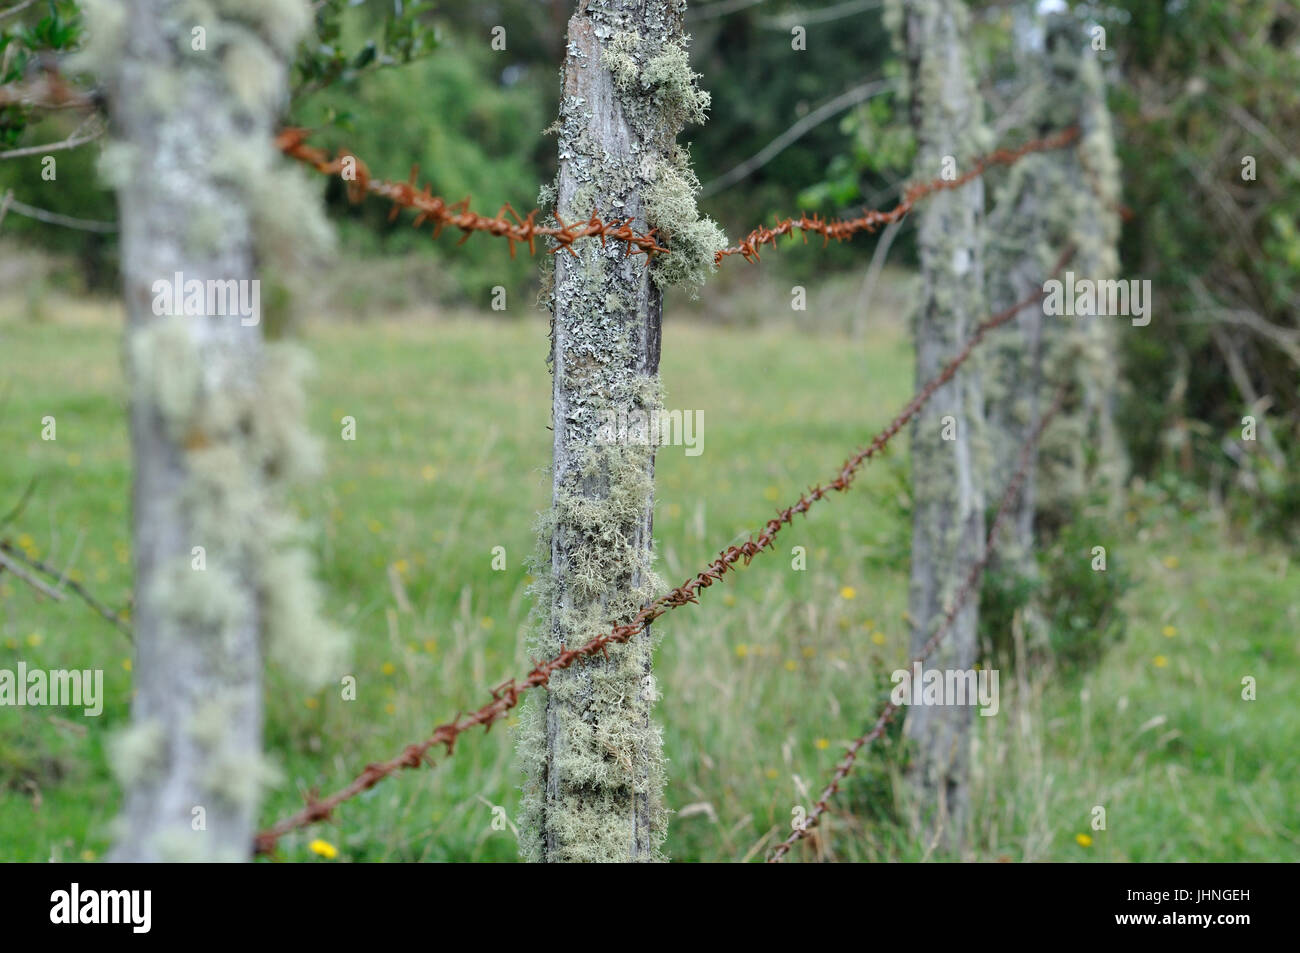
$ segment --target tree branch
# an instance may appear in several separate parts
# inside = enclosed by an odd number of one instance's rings
[[[893,80],[875,80],[852,89],[836,97],[804,116],[756,154],[702,187],[699,194],[701,198],[717,193],[744,179],[765,164],[816,126],[848,108],[894,88]]]
[[[11,193],[8,204],[13,211],[30,218],[50,224],[99,233],[115,233],[118,229],[117,223],[80,219],[41,209],[28,205],[12,198]]]
[[[6,570],[39,592],[57,601],[62,601],[66,598],[63,593],[51,587],[47,583],[32,575],[21,565],[6,555],[4,551],[0,551],[0,571]]]
[[[75,580],[68,579],[64,573],[41,561],[27,556],[7,541],[0,541],[0,564],[18,574],[11,557],[52,578],[57,579],[58,589],[51,589],[41,583],[39,588],[61,601],[64,597],[60,589],[66,587],[79,596],[91,608],[122,631],[130,641],[134,642],[132,630],[129,625],[121,615],[100,602]]]
[[[62,141],[40,145],[19,148],[0,153],[0,160],[10,159],[36,155],[42,155],[51,152],[75,148],[93,141],[101,136],[104,130],[100,128],[91,133],[80,137],[74,135]]]
[[[16,15],[34,4],[37,0],[21,0],[23,1],[5,10],[0,10],[0,19],[4,19],[10,16]]]

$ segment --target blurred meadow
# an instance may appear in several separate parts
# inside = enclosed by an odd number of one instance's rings
[[[345,703],[334,690],[305,696],[282,671],[268,671],[266,744],[284,775],[261,809],[265,823],[299,807],[304,791],[342,787],[368,762],[391,757],[457,711],[476,707],[503,678],[524,673],[533,524],[549,496],[547,321],[533,308],[516,320],[463,310],[399,313],[367,322],[315,322],[300,337],[315,359],[311,427],[325,447],[325,473],[295,501],[313,535],[332,614],[354,634],[358,700]],[[1004,665],[1000,716],[977,719],[971,840],[963,856],[981,860],[1274,860],[1300,857],[1298,672],[1299,571],[1284,551],[1240,536],[1193,493],[1138,482],[1109,556],[1134,584],[1121,601],[1128,633],[1092,667]],[[909,524],[905,442],[901,440],[845,493],[824,501],[746,568],[654,625],[672,817],[667,850],[675,860],[755,860],[790,827],[793,806],[813,802],[846,744],[867,727],[888,693],[887,673],[905,663]],[[887,306],[871,311],[863,340],[819,316],[858,284],[828,283],[792,321],[780,289],[758,280],[748,290],[752,326],[666,319],[662,363],[669,408],[704,409],[703,454],[666,446],[658,452],[655,542],[660,576],[673,585],[699,569],[724,545],[742,540],[810,484],[832,478],[844,457],[886,423],[912,390],[907,328]],[[0,436],[8,450],[0,481],[5,511],[35,482],[27,507],[0,533],[30,556],[61,567],[114,608],[130,604],[129,475],[118,303],[54,297],[34,320],[24,298],[0,300],[0,341],[7,372],[0,408]],[[57,605],[0,576],[0,666],[103,667],[108,701],[100,719],[67,718],[52,709],[10,709],[0,726],[0,859],[93,861],[106,851],[119,794],[104,757],[105,739],[128,722],[131,648],[125,636],[71,595]],[[348,861],[514,860],[515,833],[491,826],[495,804],[513,821],[518,794],[511,719],[504,728],[463,738],[453,759],[396,777],[340,809],[336,823],[285,838],[285,859],[313,860],[308,841],[324,838]],[[942,857],[907,837],[896,731],[862,758],[830,820],[795,858],[906,860]],[[56,416],[58,440],[42,441],[30,421]],[[1241,676],[1257,678],[1258,701],[1241,701]],[[342,416],[357,418],[357,440],[339,439]],[[791,547],[806,546],[807,571],[792,570]],[[1093,805],[1106,806],[1107,830],[1091,829]],[[905,295],[910,277],[890,272],[887,283]],[[506,570],[491,569],[495,546],[505,547]]]

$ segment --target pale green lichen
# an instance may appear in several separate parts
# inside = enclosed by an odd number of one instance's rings
[[[129,787],[158,776],[165,766],[167,757],[166,742],[166,733],[162,724],[155,720],[144,720],[135,722],[111,735],[107,744],[109,766],[122,786]]]
[[[247,23],[265,37],[280,57],[288,57],[293,53],[299,40],[307,31],[311,23],[312,5],[301,0],[217,0],[217,11],[219,16]]]
[[[617,88],[624,92],[633,91],[637,86],[641,77],[641,66],[637,56],[641,48],[641,39],[636,33],[628,32],[616,33],[602,54],[601,63],[611,74]]]
[[[727,245],[725,233],[714,221],[699,216],[695,198],[699,183],[686,158],[685,151],[675,148],[670,158],[661,161],[656,165],[653,178],[644,193],[647,223],[669,238],[669,252],[657,260],[654,274],[661,286],[682,285],[695,292],[716,269],[716,252]]]
[[[127,34],[127,6],[118,0],[80,0],[79,7],[85,26],[85,40],[81,48],[67,58],[63,68],[70,74],[80,72],[102,72],[115,66]]]
[[[698,285],[707,276],[726,237],[697,213],[688,154],[674,142],[683,123],[702,121],[709,102],[689,68],[681,27],[681,0],[652,1],[633,10],[596,0],[579,11],[571,25],[565,90],[556,126],[561,156],[560,178],[538,198],[567,221],[583,219],[596,207],[604,217],[629,216],[638,230],[653,228],[671,253],[656,256],[649,270],[654,284],[646,284],[641,261],[627,259],[618,243],[580,242],[554,260],[553,274],[544,278],[544,299],[553,311],[550,364],[556,379],[555,427],[557,448],[551,509],[539,520],[529,651],[541,658],[580,644],[630,618],[659,591],[650,542],[654,446],[633,441],[611,443],[598,437],[607,415],[658,414],[663,398],[647,335],[657,334],[662,287],[672,284]],[[520,851],[530,861],[613,861],[658,859],[666,827],[662,738],[650,715],[658,695],[651,676],[652,637],[646,632],[552,678],[547,691],[524,701],[517,752],[524,775],[520,813]],[[617,121],[628,142],[624,152],[598,139],[597,128]],[[607,102],[612,95],[616,109],[609,115],[593,116],[593,101]]]
[[[346,636],[323,616],[320,591],[297,523],[288,513],[284,497],[290,485],[316,473],[321,460],[317,441],[302,427],[306,400],[301,382],[309,365],[303,352],[285,343],[268,344],[251,385],[214,388],[205,383],[197,345],[181,319],[161,320],[131,335],[132,361],[137,398],[155,405],[171,437],[185,448],[188,480],[179,503],[196,544],[206,548],[206,570],[192,570],[188,550],[160,574],[152,596],[180,633],[200,626],[222,634],[246,622],[253,608],[238,596],[252,583],[270,660],[314,688],[335,677],[346,654]]]
[[[262,789],[278,784],[282,779],[282,773],[260,752],[251,751],[231,743],[228,727],[232,719],[238,718],[248,701],[243,692],[236,690],[225,696],[206,700],[192,715],[188,725],[188,734],[203,752],[202,788],[212,797],[240,807],[255,809]]]

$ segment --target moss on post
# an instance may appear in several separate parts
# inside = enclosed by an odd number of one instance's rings
[[[601,436],[610,413],[656,415],[661,407],[658,371],[663,286],[675,284],[697,287],[714,268],[714,254],[726,241],[718,226],[698,216],[687,152],[674,141],[685,122],[702,122],[708,102],[689,67],[682,28],[683,0],[590,0],[570,20],[558,127],[560,168],[555,188],[544,192],[563,221],[580,220],[597,210],[603,217],[629,216],[635,229],[655,228],[670,251],[649,265],[615,243],[582,242],[555,256],[555,269],[546,286],[552,317],[551,351],[554,445],[552,509],[541,521],[531,652],[548,657],[631,618],[661,588],[652,568],[653,445]],[[525,702],[518,750],[524,773],[520,853],[531,861],[642,861],[658,859],[665,830],[663,744],[650,712],[658,695],[651,669],[652,637],[648,631],[580,667],[553,675],[547,692]]]
[[[316,200],[299,171],[285,169],[272,148],[273,127],[286,95],[288,58],[311,16],[303,0],[133,0],[123,3],[86,2],[90,39],[78,65],[100,75],[113,119],[113,138],[100,165],[120,196],[134,472],[135,686],[132,726],[114,742],[112,758],[126,793],[113,858],[128,861],[249,859],[260,791],[275,776],[261,753],[263,656],[313,686],[337,675],[345,640],[323,617],[307,551],[284,498],[288,483],[312,471],[320,456],[304,427],[303,356],[282,346],[263,347],[259,315],[159,312],[156,285],[256,282],[258,266],[320,247],[328,233]]]
[[[913,541],[909,609],[912,620],[911,647],[915,654],[929,640],[946,612],[957,588],[983,552],[984,519],[982,398],[979,374],[969,363],[915,416],[911,434]],[[946,156],[956,161],[957,170],[991,145],[966,51],[967,13],[959,0],[892,0],[885,12],[905,61],[904,83],[918,149],[913,171],[919,180],[939,177]],[[979,179],[962,188],[933,195],[918,213],[918,246],[922,275],[922,300],[915,320],[916,374],[918,388],[952,358],[985,313],[982,222],[983,186]],[[938,838],[951,848],[961,843],[966,810],[970,708],[926,706],[909,709],[904,730],[914,749],[908,775],[916,802],[918,825],[928,843]],[[938,669],[971,669],[975,661],[977,608],[972,600],[962,609],[928,665]]]

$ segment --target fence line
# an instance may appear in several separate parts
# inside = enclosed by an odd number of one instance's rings
[[[649,258],[668,251],[656,238],[656,228],[642,234],[631,227],[632,217],[603,221],[596,209],[586,221],[565,224],[556,214],[557,226],[538,225],[535,220],[540,210],[534,209],[522,218],[507,202],[493,218],[469,210],[470,197],[451,203],[432,193],[429,185],[417,186],[418,167],[413,166],[407,182],[373,179],[366,164],[351,151],[341,149],[332,160],[325,150],[305,144],[311,131],[300,128],[285,128],[276,136],[276,145],[284,154],[331,176],[351,171],[352,177],[345,180],[350,201],[359,202],[369,193],[393,202],[390,221],[405,207],[418,211],[412,225],[418,227],[431,220],[435,239],[448,226],[463,231],[462,243],[477,231],[506,238],[513,258],[516,243],[526,244],[531,254],[536,252],[536,236],[550,237],[558,243],[552,254],[564,249],[576,257],[571,245],[580,238],[597,237],[625,243],[627,254],[640,253]],[[823,247],[832,240],[843,241],[862,231],[870,232],[906,217],[917,201],[931,194],[964,186],[994,165],[1011,165],[1029,153],[1059,149],[1074,143],[1080,136],[1078,127],[1070,127],[1057,134],[1029,141],[1014,149],[1000,149],[974,160],[970,169],[954,179],[939,178],[913,185],[898,205],[888,210],[869,210],[854,218],[828,220],[816,215],[784,219],[771,228],[759,225],[738,244],[717,251],[715,265],[736,254],[751,262],[760,260],[759,249],[768,244],[775,248],[778,238],[799,229],[806,244],[808,232],[823,236]]]
[[[335,807],[367,790],[399,770],[433,763],[429,751],[436,746],[445,745],[447,757],[452,755],[457,737],[478,725],[487,729],[517,705],[524,691],[548,685],[551,674],[597,654],[607,655],[608,645],[624,643],[647,628],[651,622],[672,609],[698,601],[699,591],[711,586],[743,559],[745,566],[760,552],[773,546],[774,537],[799,514],[806,514],[813,504],[831,493],[847,490],[864,462],[879,453],[944,383],[950,380],[987,334],[1045,296],[1041,289],[980,323],[957,355],[913,396],[900,413],[866,447],[845,460],[836,479],[825,485],[817,485],[771,519],[758,534],[742,544],[726,547],[708,567],[690,579],[644,606],[629,623],[618,625],[575,649],[563,648],[556,657],[537,663],[522,681],[511,678],[491,690],[492,700],[471,714],[437,726],[426,740],[407,745],[399,755],[386,761],[368,764],[352,782],[323,799],[310,795],[305,807],[256,835],[254,847],[256,854],[271,854],[282,835],[329,818]],[[1054,267],[1053,274],[1059,273],[1074,252],[1067,247]]]
[[[972,567],[935,632],[912,661],[912,665],[925,661],[946,635],[963,606],[976,591],[984,572],[991,561],[999,530],[1012,501],[1019,494],[1043,432],[1062,407],[1067,388],[1060,386],[1049,410],[1044,414],[1035,430],[1023,444],[1017,468],[1000,500],[995,516],[988,529],[984,554]],[[901,707],[891,699],[884,707],[872,727],[849,746],[826,787],[801,826],[794,829],[784,842],[775,848],[767,862],[780,862],[796,842],[807,837],[828,808],[830,799],[838,792],[840,784],[853,769],[859,750],[880,737]]]

